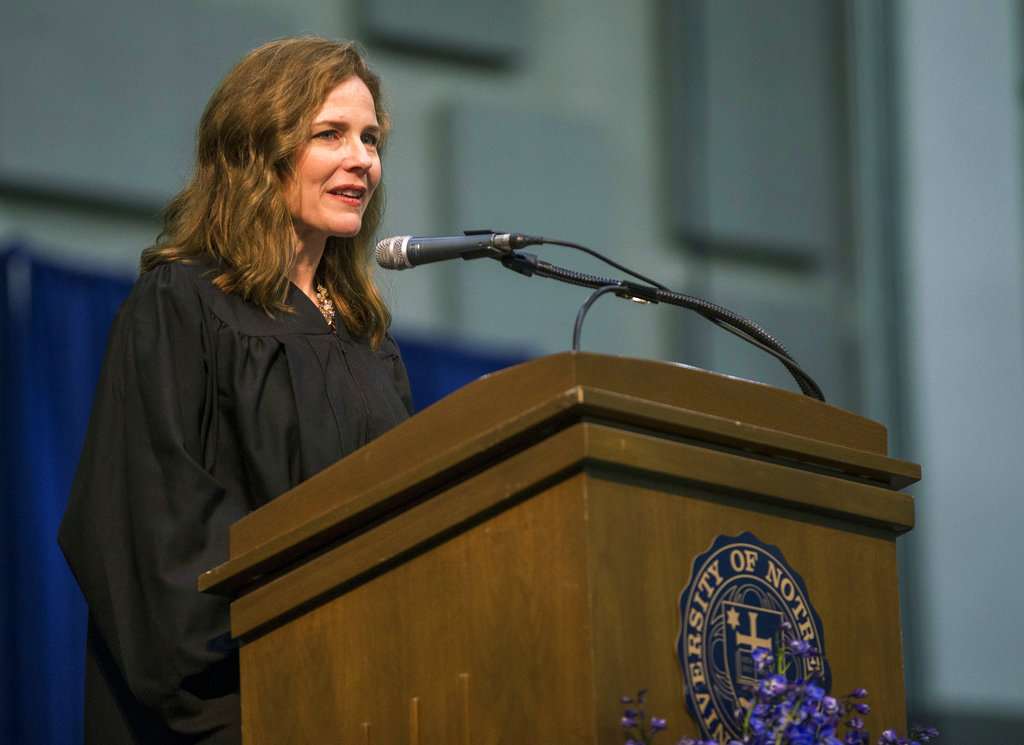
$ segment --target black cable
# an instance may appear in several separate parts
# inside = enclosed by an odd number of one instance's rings
[[[669,290],[669,288],[654,280],[648,278],[604,256],[598,252],[576,243],[569,242],[550,239],[540,239],[546,244],[568,247],[584,252],[613,267],[623,272],[652,286],[662,290]]]
[[[580,347],[580,340],[584,319],[592,304],[601,296],[609,292],[617,292],[621,289],[620,284],[616,283],[603,286],[595,290],[581,307],[578,312],[574,327],[572,347],[573,351],[579,351]]]
[[[544,243],[566,246],[581,250],[651,286],[647,287],[568,270],[539,260],[533,254],[522,254],[511,251],[500,259],[505,266],[527,276],[538,275],[571,284],[597,290],[588,300],[577,316],[572,348],[577,349],[583,320],[592,303],[600,296],[613,291],[621,297],[649,302],[663,302],[693,310],[722,328],[777,358],[787,369],[805,395],[825,402],[825,397],[817,384],[799,365],[785,347],[759,326],[727,309],[699,298],[678,293],[623,266],[588,248],[571,243],[544,239]]]

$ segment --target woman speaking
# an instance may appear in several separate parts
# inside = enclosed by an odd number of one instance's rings
[[[373,281],[368,252],[382,213],[381,155],[390,122],[382,107],[380,83],[353,46],[320,39],[295,39],[270,43],[248,54],[228,74],[210,99],[199,125],[194,176],[166,208],[164,228],[156,244],[142,252],[140,277],[113,323],[86,439],[58,540],[89,606],[86,676],[85,743],[241,743],[238,660],[228,637],[228,600],[198,593],[197,576],[227,560],[228,526],[397,424],[412,413],[408,382],[396,345],[387,333],[390,315]]]

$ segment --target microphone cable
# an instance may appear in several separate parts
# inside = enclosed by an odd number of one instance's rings
[[[642,282],[647,286],[585,274],[552,265],[531,254],[518,253],[512,250],[497,258],[507,268],[527,276],[537,275],[596,290],[579,311],[574,329],[573,349],[577,351],[584,317],[595,300],[602,295],[610,293],[634,301],[651,303],[662,302],[695,311],[716,325],[778,359],[796,381],[803,394],[824,402],[825,398],[820,388],[810,375],[804,371],[785,347],[760,326],[723,307],[699,298],[676,292],[662,284],[628,268],[594,250],[572,242],[547,239],[538,239],[542,243],[567,247],[584,252]]]

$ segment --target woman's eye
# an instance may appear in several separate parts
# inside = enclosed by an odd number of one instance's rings
[[[366,145],[377,147],[380,139],[378,135],[370,133],[366,133],[362,135],[362,142]]]
[[[336,130],[330,129],[315,133],[313,136],[314,139],[319,139],[328,140],[333,139],[337,134]]]

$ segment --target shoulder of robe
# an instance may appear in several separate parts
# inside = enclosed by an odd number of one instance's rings
[[[286,334],[321,334],[329,332],[317,309],[307,302],[310,308],[300,307],[291,312],[278,312],[272,315],[262,308],[246,301],[239,296],[223,292],[213,281],[219,272],[213,257],[199,256],[189,260],[172,262],[157,267],[140,278],[140,283],[147,281],[184,301],[186,293],[194,293],[206,311],[227,327],[244,336],[280,336]]]

